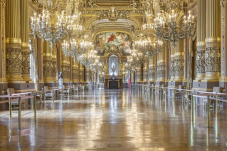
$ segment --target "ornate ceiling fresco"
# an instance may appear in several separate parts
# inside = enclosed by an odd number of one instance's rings
[[[131,47],[132,41],[131,42],[131,38],[128,34],[117,32],[107,32],[105,33],[100,33],[96,38],[96,50],[97,50],[99,55],[104,55],[106,51],[110,51],[108,50],[112,48],[111,46],[114,45],[118,47],[118,49],[122,51],[123,55],[129,55]]]

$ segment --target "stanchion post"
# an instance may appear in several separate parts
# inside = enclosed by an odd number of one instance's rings
[[[216,91],[216,107],[215,105],[216,116],[217,118],[218,112],[218,96]]]
[[[10,115],[10,119],[12,116],[12,102],[10,101],[9,104]],[[10,100],[11,100],[11,98],[10,96],[9,99]],[[9,95],[11,96],[11,94]]]
[[[21,129],[21,97],[19,97],[18,102],[18,128]]]
[[[184,105],[184,90],[182,90],[182,105]]]
[[[194,118],[194,113],[193,100],[193,95],[194,95],[192,91],[191,94],[191,119],[193,122]]]
[[[209,128],[209,120],[210,114],[209,116],[210,111],[209,113],[210,109],[210,99],[208,95],[207,98],[207,128]]]
[[[35,123],[37,121],[36,112],[37,109],[36,104],[36,94],[34,94],[34,117]]]
[[[31,108],[33,111],[33,106],[34,100],[35,99],[31,98]],[[33,91],[31,92],[31,96],[34,96]]]

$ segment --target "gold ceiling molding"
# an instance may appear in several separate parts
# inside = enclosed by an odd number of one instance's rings
[[[101,26],[104,26],[106,24],[106,26],[110,26],[108,25],[107,24],[107,23],[111,23],[112,24],[111,26],[115,26],[115,24],[124,23],[127,25],[131,25],[134,26],[134,29],[137,30],[141,29],[142,24],[138,19],[134,17],[130,17],[130,20],[124,19],[117,19],[119,20],[115,22],[111,22],[107,19],[98,20],[94,17],[90,17],[88,20],[87,18],[85,22],[84,20],[84,29],[89,30],[91,30],[93,26],[96,26],[97,24],[101,24]]]

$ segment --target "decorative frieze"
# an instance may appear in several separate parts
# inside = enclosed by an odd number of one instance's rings
[[[69,79],[70,77],[70,66],[68,64],[64,64],[63,66],[62,64],[62,71],[64,80],[65,79]]]
[[[199,73],[200,73],[204,74],[205,72],[205,45],[203,46],[197,46],[197,50],[196,63],[196,72]]]
[[[149,81],[151,81],[155,79],[155,67],[154,69],[153,67],[149,69]]]
[[[53,79],[56,79],[57,67],[56,60],[52,60],[52,75]]]
[[[157,75],[158,79],[165,79],[165,72],[166,74],[165,69],[166,71],[165,65],[161,65],[161,64],[157,66]]]
[[[47,59],[43,60],[43,74],[44,78],[50,77],[48,78],[52,77],[53,67],[52,60],[45,60]]]
[[[176,61],[171,59],[170,72],[171,77],[174,77],[175,75],[174,68],[175,64],[173,63]]]
[[[25,74],[30,75],[30,52],[28,51],[22,51],[22,58],[23,56],[22,63],[22,68],[23,66],[22,71],[23,76]]]
[[[175,58],[174,65],[174,76],[176,77],[180,77],[184,76],[184,58]]]
[[[205,71],[208,72],[220,72],[220,43],[217,41],[213,42],[206,42],[205,60]]]

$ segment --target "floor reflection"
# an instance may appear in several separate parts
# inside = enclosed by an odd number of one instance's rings
[[[125,89],[123,90],[99,90],[87,92],[53,101],[48,99],[44,104],[38,104],[37,119],[37,123],[34,123],[32,110],[22,110],[22,131],[17,130],[17,111],[13,110],[13,118],[9,120],[9,111],[0,111],[0,150],[35,150],[60,150],[65,151],[76,150],[80,151],[91,150],[101,151],[99,150],[136,151],[174,151],[219,150],[227,150],[227,139],[226,135],[227,117],[225,113],[225,108],[216,116],[214,111],[210,111],[210,129],[206,129],[206,112],[203,106],[195,105],[194,120],[191,120],[191,105],[187,102],[182,103],[181,97],[175,101],[171,98],[164,99],[163,97],[152,98],[150,94],[141,94],[136,91],[134,92]]]

